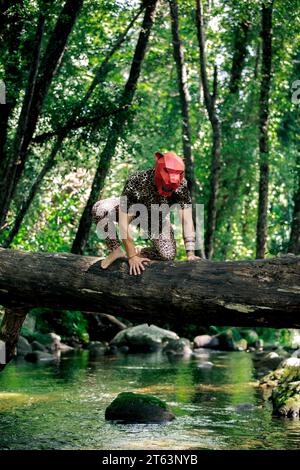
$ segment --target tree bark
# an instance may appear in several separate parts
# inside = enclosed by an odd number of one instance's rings
[[[151,262],[141,276],[129,276],[128,262],[116,261],[108,270],[102,270],[98,257],[86,257],[63,253],[34,253],[0,249],[0,303],[7,308],[45,307],[63,309],[101,312],[105,311],[131,320],[152,323],[192,324],[205,325],[258,326],[300,328],[299,310],[300,306],[300,257],[292,255],[262,260],[216,262],[212,261],[186,262],[181,261],[163,262]]]
[[[4,79],[6,90],[6,104],[1,104],[0,125],[0,190],[1,188],[1,181],[5,176],[4,172],[8,161],[7,150],[7,143],[8,125],[10,117],[16,105],[18,93],[21,86],[22,76],[22,70],[20,67],[16,52],[19,48],[24,19],[15,14],[14,21],[10,26],[10,28],[6,28],[4,38],[0,38],[2,43],[0,53],[6,56],[4,62]],[[1,198],[1,191],[0,193],[0,200]]]
[[[185,160],[185,174],[193,202],[195,202],[195,186],[194,163],[192,153],[192,148],[191,129],[189,111],[189,97],[186,68],[184,60],[184,54],[179,32],[179,24],[178,5],[177,0],[169,0],[171,19],[172,32],[173,50],[174,59],[176,64],[178,85],[181,106],[182,124],[182,132],[183,152]]]
[[[157,4],[157,0],[148,0],[143,21],[136,47],[130,71],[130,73],[120,100],[120,107],[122,110],[118,116],[114,119],[106,144],[101,154],[98,167],[96,171],[91,190],[88,200],[81,217],[78,229],[71,249],[71,253],[82,254],[85,248],[88,238],[92,223],[91,211],[93,206],[99,197],[104,185],[105,179],[109,170],[111,161],[114,155],[118,141],[124,130],[128,117],[128,111],[132,103],[140,74],[142,64],[145,54],[152,26],[154,21],[155,9]]]
[[[262,4],[262,29],[261,33],[262,41],[262,58],[261,85],[259,107],[259,143],[260,165],[259,194],[256,242],[256,258],[264,258],[266,249],[267,239],[267,225],[268,203],[269,171],[269,141],[268,136],[269,114],[269,99],[271,82],[272,66],[272,26],[273,0]]]
[[[238,91],[240,84],[242,73],[244,66],[245,61],[247,54],[248,39],[250,26],[250,22],[243,19],[238,25],[235,31],[234,38],[234,50],[231,69],[229,87],[230,93],[234,94]]]
[[[31,117],[30,114],[30,110],[37,79],[41,48],[45,22],[45,16],[41,13],[39,16],[35,40],[33,50],[33,58],[28,78],[27,88],[25,94],[14,140],[12,147],[12,158],[7,161],[7,166],[2,168],[1,181],[0,185],[1,189],[2,197],[0,195],[0,208],[2,215],[0,215],[0,227],[5,221],[10,202],[10,194],[13,194],[15,190],[14,186],[16,183],[14,175],[20,162],[18,157],[20,154],[28,122]]]
[[[22,307],[6,308],[5,311],[4,317],[0,326],[0,340],[5,343],[5,349],[6,355],[5,359],[6,363],[7,363],[13,358],[20,331],[27,314],[30,309],[27,305],[27,307]],[[0,364],[0,372],[5,366],[5,364]]]
[[[215,235],[217,208],[217,201],[219,189],[220,169],[221,137],[221,128],[215,105],[217,90],[217,81],[216,66],[214,72],[214,78],[213,95],[210,94],[207,72],[207,66],[205,42],[205,37],[202,2],[201,0],[196,0],[196,22],[200,56],[200,68],[202,84],[203,88],[204,100],[205,105],[211,125],[213,138],[210,183],[210,193],[207,211],[207,225],[205,237],[205,250],[207,259],[211,259],[213,255],[214,233]]]
[[[109,51],[96,72],[93,80],[85,95],[79,102],[68,119],[65,125],[60,127],[54,134],[49,133],[43,134],[48,137],[54,135],[58,136],[49,155],[35,181],[30,189],[28,196],[23,202],[15,220],[12,228],[2,245],[6,248],[10,246],[14,238],[17,234],[33,200],[39,189],[45,177],[54,166],[56,157],[62,147],[64,140],[67,136],[70,130],[85,125],[100,121],[105,116],[105,112],[98,113],[97,117],[80,119],[78,117],[80,113],[86,106],[97,84],[101,83],[107,75],[109,60],[125,40],[127,34],[140,14],[142,10],[141,8],[131,21],[124,32],[120,35],[110,51]],[[106,113],[106,117],[115,114],[121,111],[116,109],[110,113]]]
[[[34,88],[34,92],[30,103],[30,107],[27,113],[29,117],[23,137],[21,146],[19,152],[13,155],[9,173],[7,173],[0,183],[1,187],[0,196],[0,227],[5,221],[9,207],[19,180],[23,172],[28,153],[28,149],[35,131],[40,113],[51,84],[63,56],[68,39],[83,4],[83,0],[67,0],[60,14],[53,32],[50,38],[43,58],[42,58],[38,73],[38,77]]]
[[[294,203],[293,216],[290,236],[288,249],[289,253],[293,253],[296,255],[300,254],[300,154],[298,154],[297,164],[297,174],[296,187],[294,195]]]

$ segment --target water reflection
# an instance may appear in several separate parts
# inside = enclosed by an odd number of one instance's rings
[[[205,351],[198,356],[183,360],[167,357],[159,353],[92,357],[87,350],[62,356],[60,363],[37,365],[21,362],[9,365],[0,376],[0,449],[7,449],[218,449],[299,449],[300,431],[300,422],[272,418],[270,405],[264,403],[257,389],[251,355],[246,353],[218,353]],[[126,390],[154,394],[168,402],[176,415],[176,420],[166,425],[115,425],[104,421],[104,409],[117,394]],[[204,366],[210,361],[210,367]]]

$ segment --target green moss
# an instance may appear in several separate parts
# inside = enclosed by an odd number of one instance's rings
[[[154,396],[146,394],[140,394],[129,392],[121,392],[111,404],[110,406],[117,408],[122,407],[128,407],[148,404],[150,405],[159,407],[167,411],[167,407],[166,403]]]
[[[165,403],[156,397],[149,395],[139,394],[128,392],[123,392],[117,396],[113,402],[108,406],[105,412],[105,419],[126,423],[161,423],[172,420],[175,418],[174,414],[170,411]]]
[[[274,413],[278,414],[282,416],[295,417],[299,417],[300,405],[300,381],[296,382],[287,382],[280,385],[274,389],[271,397],[274,409]]]

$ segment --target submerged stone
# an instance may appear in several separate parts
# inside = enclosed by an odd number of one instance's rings
[[[184,338],[179,338],[181,339],[174,339],[169,341],[166,345],[163,350],[164,353],[171,355],[188,357],[192,355],[194,353],[193,352],[190,345],[190,341],[188,339]]]
[[[125,423],[161,423],[173,420],[175,418],[174,414],[170,411],[166,403],[154,396],[146,394],[140,394],[128,392],[123,392],[118,395],[106,409],[105,414],[105,419]]]
[[[26,354],[25,359],[26,361],[34,363],[41,362],[46,362],[57,361],[58,357],[57,356],[46,352],[40,351],[33,351],[33,352]]]

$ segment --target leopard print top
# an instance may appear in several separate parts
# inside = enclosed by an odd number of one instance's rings
[[[166,204],[170,206],[174,204],[179,204],[182,209],[186,209],[188,205],[192,203],[191,196],[187,186],[187,182],[184,177],[180,185],[173,193],[170,197],[166,197],[159,194],[154,182],[154,169],[147,169],[145,170],[136,172],[129,177],[125,185],[121,196],[127,196],[127,207],[130,213],[130,207],[134,204],[142,204],[146,206],[147,210],[151,212],[151,205],[155,204],[159,205]],[[121,202],[122,211],[124,209],[123,202]]]

